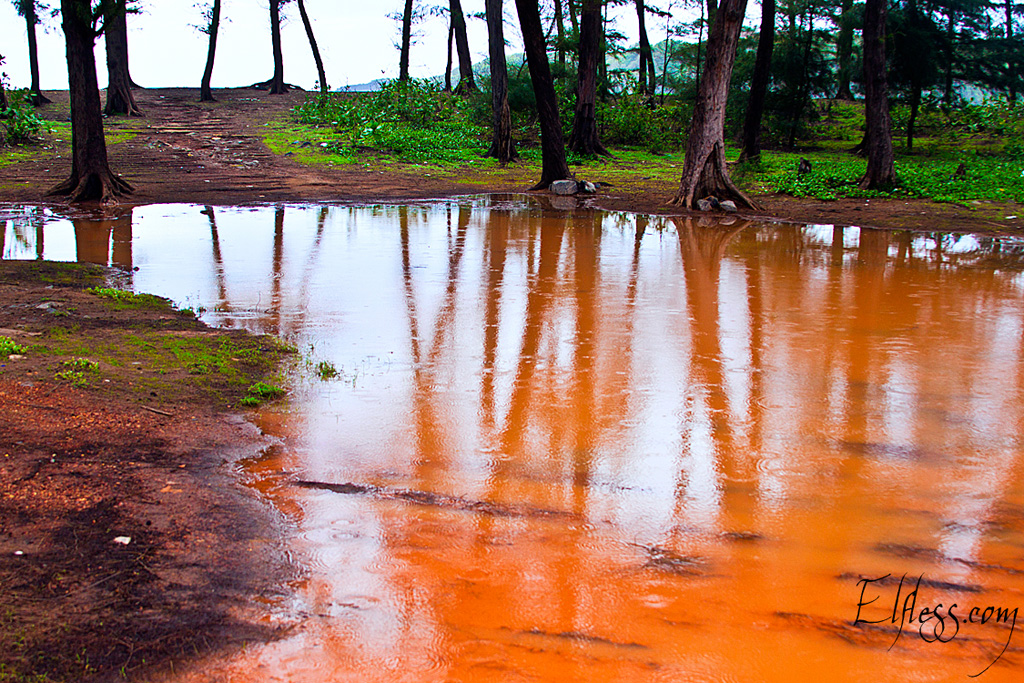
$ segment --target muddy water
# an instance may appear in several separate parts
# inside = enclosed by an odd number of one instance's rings
[[[291,522],[290,548],[307,569],[288,602],[268,605],[268,618],[293,625],[278,642],[198,663],[181,681],[800,681],[1020,680],[1024,651],[1024,244],[1010,239],[740,223],[706,226],[685,220],[549,210],[519,200],[487,199],[416,207],[214,209],[192,206],[142,207],[118,218],[6,215],[4,258],[74,258],[119,264],[127,283],[199,309],[210,323],[283,334],[304,353],[288,404],[258,417],[283,443],[245,465],[245,475]]]

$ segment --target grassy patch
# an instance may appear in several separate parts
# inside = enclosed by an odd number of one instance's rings
[[[16,354],[24,354],[26,351],[25,347],[17,344],[11,339],[4,336],[0,336],[0,357]]]
[[[112,307],[116,310],[143,309],[173,309],[172,305],[167,299],[150,294],[138,294],[128,291],[105,287],[92,287],[85,290],[89,293],[105,299],[109,299],[112,303]]]
[[[315,372],[320,379],[325,381],[334,378],[338,376],[338,371],[331,361],[321,360],[315,364]]]
[[[247,394],[240,401],[240,405],[247,407],[255,407],[266,401],[278,399],[285,394],[285,390],[277,386],[260,381],[255,383],[248,387]]]
[[[63,287],[85,288],[99,286],[104,282],[105,270],[100,266],[92,264],[67,263],[44,261],[0,261],[0,282],[7,284],[16,284],[36,282]]]

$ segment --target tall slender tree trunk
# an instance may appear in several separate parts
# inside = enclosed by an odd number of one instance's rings
[[[40,87],[36,26],[38,22],[35,5],[35,0],[31,0],[25,4],[25,12],[31,81],[30,90],[32,103],[37,106],[51,102],[42,93]]]
[[[839,30],[836,47],[839,67],[838,72],[838,82],[836,98],[845,101],[853,101],[853,96],[850,86],[852,74],[853,19],[852,11],[853,5],[853,0],[842,0]]]
[[[66,196],[73,202],[95,200],[108,201],[132,191],[131,186],[110,171],[107,158],[94,53],[96,34],[92,25],[92,12],[89,0],[61,0],[62,25],[65,36],[68,68],[72,134],[72,171],[68,179],[50,190],[49,194]]]
[[[563,65],[566,63],[564,15],[562,0],[554,0],[554,9],[556,33],[556,52],[559,63]]]
[[[804,49],[798,83],[794,96],[787,147],[792,150],[795,146],[796,134],[810,94],[808,73],[813,36],[813,25],[809,17],[805,16],[807,27],[805,31]]]
[[[459,59],[460,81],[455,91],[462,93],[476,90],[472,64],[472,59],[468,41],[466,23],[460,0],[450,0],[451,22],[455,35],[456,46]]]
[[[602,28],[601,0],[583,0],[580,22],[580,30],[577,95],[573,127],[568,143],[569,148],[580,154],[611,156],[600,141],[597,128],[596,113],[597,74]]]
[[[503,28],[503,0],[485,0],[485,13],[488,30],[488,38],[491,79],[493,119],[493,134],[491,147],[485,156],[495,157],[502,166],[518,158],[512,136],[512,129],[510,107],[508,96],[508,79]]]
[[[1006,38],[1008,43],[1011,56],[1010,63],[1007,64],[1009,80],[1008,91],[1008,98],[1011,103],[1015,102],[1017,94],[1017,83],[1018,71],[1017,66],[1013,61],[1014,52],[1012,46],[1012,40],[1014,36],[1013,29],[1013,12],[1015,5],[1014,0],[1005,0]]]
[[[709,37],[704,72],[690,129],[679,191],[672,203],[690,209],[696,208],[697,200],[713,195],[720,199],[731,199],[749,208],[755,208],[754,203],[731,181],[726,166],[724,148],[724,125],[728,91],[746,7],[746,0],[723,0],[718,7]]]
[[[108,76],[107,98],[104,114],[109,115],[125,114],[131,116],[141,116],[142,113],[135,101],[131,88],[131,80],[128,69],[128,54],[126,12],[126,0],[119,0],[111,9],[104,22],[104,27]]]
[[[578,16],[576,9],[576,0],[565,0],[570,21],[570,25],[573,33],[577,38],[579,33]]]
[[[635,4],[638,18],[639,42],[639,59],[638,80],[640,93],[645,96],[654,96],[656,79],[655,74],[653,54],[646,28],[646,5],[644,0],[635,0]]]
[[[557,99],[547,57],[545,37],[539,14],[538,3],[534,0],[515,0],[529,69],[536,99],[541,130],[542,154],[542,169],[541,180],[533,189],[544,189],[554,181],[571,178],[565,155],[564,139],[560,123]]]
[[[274,73],[269,86],[269,94],[282,94],[288,91],[284,78],[283,55],[282,49],[280,13],[281,0],[270,0],[269,5],[270,11],[271,33],[274,68]]]
[[[449,16],[449,23],[447,45],[447,58],[445,74],[445,92],[452,92],[452,73],[454,61],[453,53],[454,51],[454,36],[455,34],[454,27]]]
[[[710,29],[713,24],[716,17],[718,7],[718,3],[714,0],[706,0],[707,16],[707,22],[709,29],[709,36],[710,34]]]
[[[864,26],[864,79],[866,94],[866,135],[868,163],[866,173],[859,183],[862,189],[891,187],[896,181],[887,88],[885,42],[887,0],[866,0]]]
[[[413,0],[405,0],[405,5],[402,17],[402,32],[400,52],[399,77],[399,81],[404,81],[409,79],[409,68],[410,58],[411,36],[413,12]]]
[[[956,38],[955,23],[955,11],[949,7],[947,28],[945,76],[944,103],[947,107],[952,104],[953,82],[953,70]]]
[[[200,101],[215,101],[212,92],[211,83],[215,57],[217,39],[219,30],[221,4],[221,0],[214,0],[211,15],[210,24],[208,28],[209,34],[209,42],[207,60],[201,83],[200,94]]]
[[[770,80],[775,33],[776,4],[775,0],[762,0],[762,13],[759,38],[743,131],[743,140],[740,161],[760,159],[760,130],[768,84]]]
[[[314,34],[311,23],[304,5],[304,0],[298,0],[298,6],[301,18],[314,58],[317,67],[319,80],[319,89],[323,92],[328,92],[328,87],[323,62],[321,56]]]

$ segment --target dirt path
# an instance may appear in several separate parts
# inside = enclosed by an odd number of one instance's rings
[[[523,192],[535,182],[532,169],[512,165],[496,176],[482,178],[467,171],[465,176],[446,177],[421,166],[370,161],[366,166],[304,165],[283,154],[273,154],[263,142],[267,122],[286,119],[289,111],[308,95],[298,91],[272,96],[261,90],[241,88],[215,91],[219,102],[201,104],[195,89],[148,89],[135,93],[145,117],[108,119],[107,126],[124,140],[110,146],[111,167],[135,185],[136,193],[128,200],[134,204],[189,202],[218,205],[283,202],[342,202],[369,203],[436,198],[488,192]],[[845,200],[826,202],[770,194],[756,197],[763,209],[747,216],[799,222],[938,231],[1017,232],[1024,230],[1024,206],[980,201],[968,207],[917,200]],[[0,201],[40,202],[46,190],[68,174],[69,141],[49,137],[49,147],[0,170]],[[680,212],[667,204],[676,190],[675,182],[647,178],[639,166],[634,180],[605,189],[588,203],[599,208],[657,214]],[[44,108],[41,115],[57,120],[67,120],[67,92],[51,92],[55,103]]]
[[[101,283],[105,270],[96,266],[34,262],[0,262],[0,422],[0,681],[71,682],[135,679],[201,652],[274,637],[276,631],[255,612],[254,598],[267,600],[281,594],[292,572],[278,543],[280,519],[241,482],[235,467],[270,445],[257,429],[238,414],[238,401],[251,383],[274,368],[279,347],[276,341],[239,332],[214,331],[152,297],[131,308],[83,290]]]

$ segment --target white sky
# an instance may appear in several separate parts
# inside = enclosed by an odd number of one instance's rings
[[[382,77],[396,78],[398,69],[398,24],[386,15],[402,11],[403,0],[305,0],[325,64],[328,81],[332,88],[358,84]],[[202,19],[195,5],[208,0],[143,0],[143,13],[128,18],[130,63],[133,78],[144,87],[198,87],[205,64],[208,37],[191,27]],[[268,0],[222,0],[222,15],[230,20],[221,26],[213,79],[213,87],[245,86],[272,76]],[[30,81],[24,21],[17,14],[10,0],[0,0],[0,52],[6,59],[4,67],[10,87],[27,87]],[[311,90],[318,77],[295,2],[286,7],[283,31],[285,77],[287,81]],[[411,73],[419,77],[443,74],[446,60],[447,23],[445,18],[429,18],[416,28],[418,35],[411,51]],[[41,83],[43,89],[67,89],[67,74],[60,18],[47,20],[45,33],[38,29]],[[483,20],[467,19],[474,62],[487,58],[486,29]],[[512,53],[522,51],[513,0],[505,0],[506,35]],[[634,42],[637,29],[634,9],[628,6],[616,10],[617,28]],[[102,39],[97,41],[97,69],[101,88],[107,83]],[[648,18],[648,31],[653,43],[664,38],[664,21]],[[484,0],[462,0],[465,14],[483,12]],[[417,5],[448,4],[442,0],[417,0]]]

